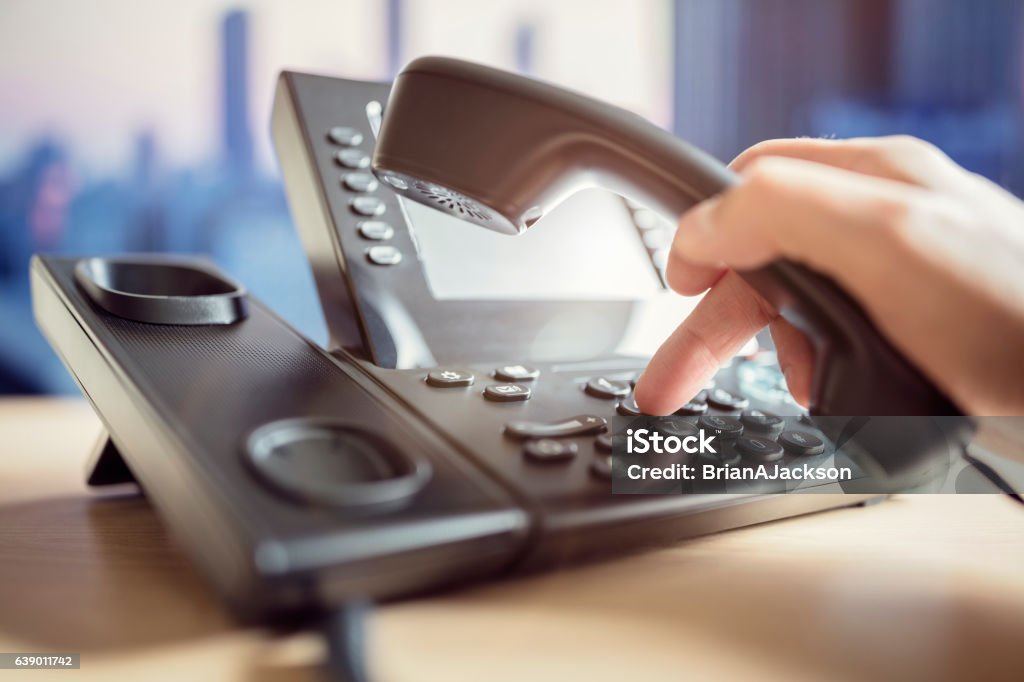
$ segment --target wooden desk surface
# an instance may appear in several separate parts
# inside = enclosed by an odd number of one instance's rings
[[[996,496],[921,496],[905,496],[873,507],[848,509],[738,530],[607,563],[490,585],[380,608],[371,621],[370,665],[375,680],[617,680],[742,679],[773,680],[1024,679],[1024,509]],[[25,679],[316,679],[323,645],[314,634],[278,635],[234,625],[142,498],[102,498],[84,488],[82,467],[100,425],[83,402],[70,400],[0,400],[0,651],[81,651],[82,670],[6,674]]]

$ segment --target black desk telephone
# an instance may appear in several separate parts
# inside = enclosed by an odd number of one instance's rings
[[[655,212],[671,217],[735,181],[725,167],[631,114],[518,76],[452,60],[430,58],[412,62],[393,85],[284,72],[277,85],[272,130],[295,221],[311,263],[331,337],[327,349],[310,342],[208,263],[168,257],[35,258],[32,267],[34,304],[40,325],[103,420],[110,437],[98,450],[92,483],[137,480],[202,569],[238,613],[251,619],[326,609],[357,596],[388,597],[874,499],[876,494],[611,495],[610,424],[614,415],[638,415],[630,384],[645,364],[652,325],[677,320],[680,300],[665,289],[661,272],[666,228]],[[859,308],[831,283],[795,264],[782,262],[742,275],[814,338],[820,358],[812,418],[790,401],[777,368],[758,359],[735,361],[683,410],[739,432],[745,428],[786,444],[786,458],[835,453],[835,433],[826,420],[851,415],[956,415],[956,409],[876,332]],[[941,435],[883,433],[860,444],[895,481],[922,481],[933,469],[937,441],[966,439],[970,423],[955,418]],[[584,185],[599,185],[631,198],[592,189],[568,196]],[[512,239],[466,224],[526,235]]]

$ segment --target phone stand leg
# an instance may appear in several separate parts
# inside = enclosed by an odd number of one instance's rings
[[[90,456],[87,466],[87,485],[95,487],[109,486],[129,483],[137,483],[136,478],[127,465],[118,449],[113,443],[108,434],[104,431],[100,435]]]

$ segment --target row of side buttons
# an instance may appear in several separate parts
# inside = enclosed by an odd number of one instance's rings
[[[333,157],[336,164],[351,171],[342,174],[340,181],[344,189],[358,195],[350,198],[348,204],[351,211],[357,215],[372,219],[359,222],[357,228],[360,236],[370,241],[387,241],[394,237],[394,228],[386,222],[374,219],[382,216],[386,211],[386,206],[380,198],[365,194],[378,190],[379,181],[370,173],[365,171],[370,167],[370,156],[358,147],[364,142],[364,135],[355,128],[344,126],[333,126],[327,133],[328,140],[334,144],[343,148],[334,152]],[[378,244],[367,248],[366,253],[367,261],[380,266],[393,266],[402,262],[402,252],[391,244]]]

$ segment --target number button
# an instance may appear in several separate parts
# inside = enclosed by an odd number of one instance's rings
[[[707,402],[712,406],[724,410],[740,410],[746,408],[750,402],[745,397],[730,392],[720,388],[715,388],[707,394]]]
[[[789,452],[798,456],[811,456],[823,453],[825,448],[823,441],[817,437],[809,433],[801,431],[787,431],[779,436],[779,443]]]
[[[759,463],[769,463],[777,461],[782,458],[784,453],[782,447],[774,441],[766,438],[754,436],[740,437],[736,442],[736,449],[745,457]]]
[[[734,438],[739,437],[743,432],[743,426],[740,421],[732,417],[720,416],[703,416],[697,421],[701,428],[711,432],[723,439]]]
[[[612,399],[626,396],[630,393],[631,387],[628,381],[611,380],[605,377],[597,377],[587,382],[585,389],[588,394],[603,399]]]

